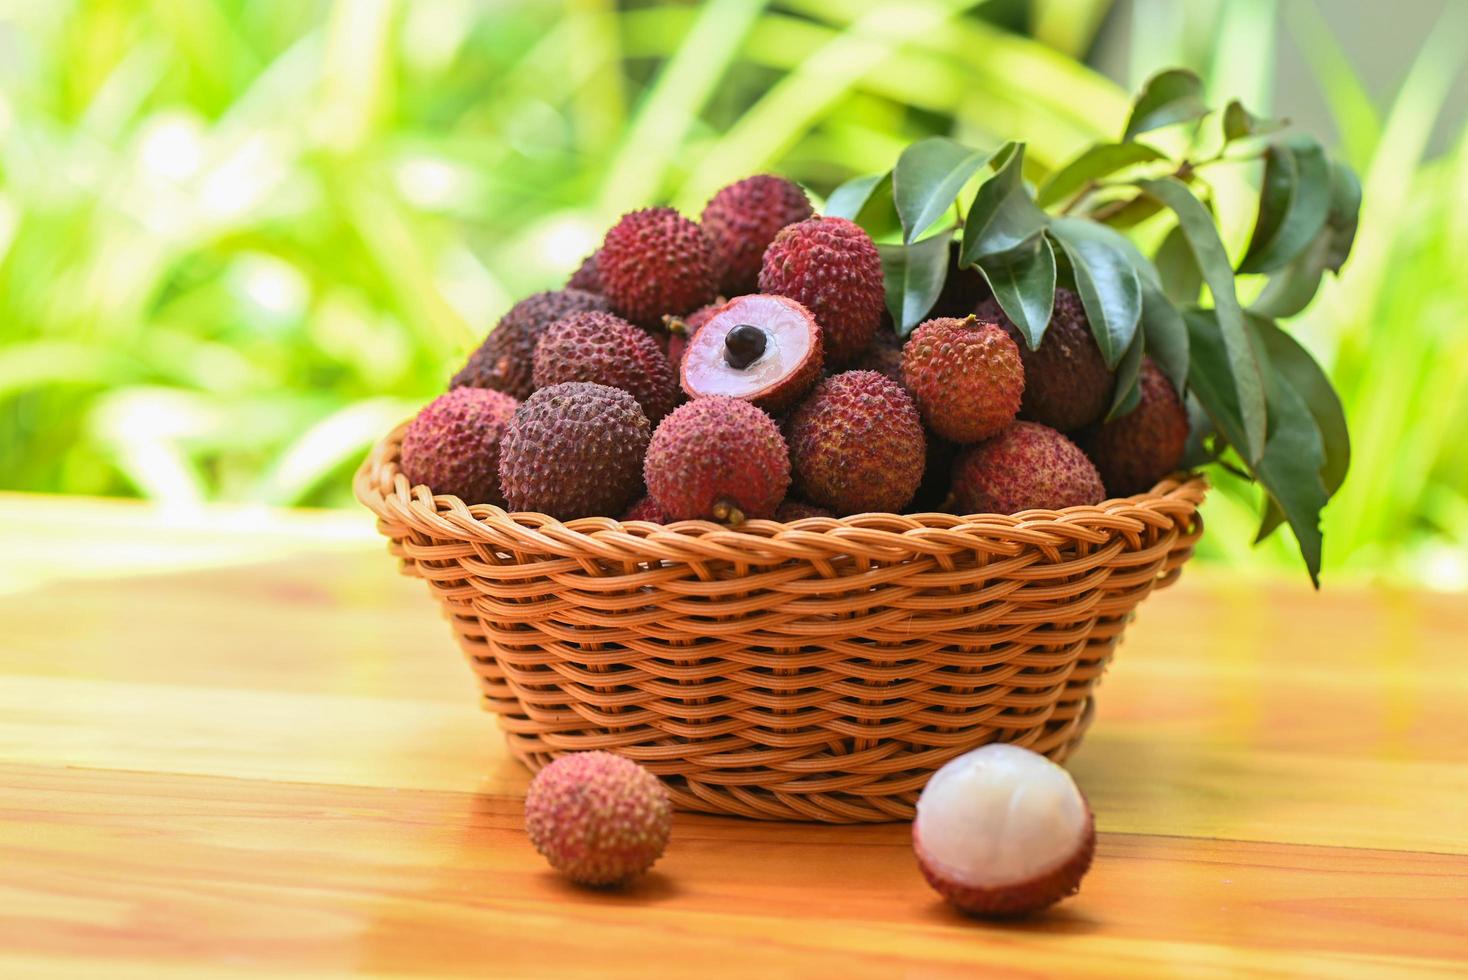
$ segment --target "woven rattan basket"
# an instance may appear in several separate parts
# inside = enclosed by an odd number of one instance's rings
[[[1092,715],[1092,692],[1134,608],[1152,589],[1174,581],[1202,531],[1197,511],[1207,486],[1200,476],[1165,480],[1148,493],[1091,506],[1004,516],[871,514],[839,520],[752,521],[735,530],[700,521],[667,526],[594,517],[568,522],[461,501],[412,486],[397,468],[402,426],[377,446],[355,477],[356,496],[372,511],[406,573],[424,579],[439,598],[514,754],[535,770],[565,752],[604,749],[635,759],[663,778],[681,808],[762,818],[857,822],[908,819],[929,774],[960,753],[994,740],[1019,743],[1062,761],[1080,741]]]

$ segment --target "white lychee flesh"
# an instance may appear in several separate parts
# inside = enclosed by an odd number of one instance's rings
[[[1031,750],[995,742],[951,760],[932,776],[918,801],[912,836],[919,865],[930,884],[956,906],[974,915],[1018,916],[1041,909],[1076,891],[1090,863],[1095,841],[1093,817],[1084,797],[1066,770]]]
[[[815,348],[820,341],[819,330],[807,311],[794,301],[783,297],[752,294],[732,300],[711,316],[688,342],[682,365],[683,386],[691,397],[728,396],[757,402],[793,379],[806,375],[813,381],[821,365],[810,363],[821,355]],[[731,367],[724,359],[725,338],[732,330],[745,322],[756,326],[766,334],[766,348],[753,362],[742,368]]]

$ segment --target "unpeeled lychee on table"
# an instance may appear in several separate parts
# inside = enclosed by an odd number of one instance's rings
[[[1013,745],[994,742],[949,761],[930,778],[917,803],[911,838],[920,869],[931,886],[959,909],[975,916],[1010,917],[1036,912],[1076,892],[1091,863],[1095,846],[1094,820],[1087,802],[1066,770],[1033,751]]]

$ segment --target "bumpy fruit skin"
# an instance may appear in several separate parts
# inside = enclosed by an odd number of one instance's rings
[[[701,228],[669,207],[643,209],[625,214],[606,235],[597,263],[603,292],[615,311],[642,327],[660,326],[664,314],[681,315],[713,301],[718,290],[713,249]]]
[[[994,436],[1013,421],[1020,406],[1025,380],[1018,348],[998,324],[971,319],[935,318],[918,326],[903,349],[903,377],[930,429],[945,439],[965,445]]]
[[[612,314],[597,311],[572,315],[550,326],[537,344],[533,365],[533,381],[537,389],[567,382],[591,382],[621,389],[633,395],[653,426],[674,407],[677,391],[677,380],[664,353],[651,335]]]
[[[672,806],[666,790],[654,775],[633,761],[600,750],[563,756],[541,770],[531,782],[525,801],[525,827],[531,842],[556,870],[578,884],[601,887],[623,884],[648,870],[663,853],[672,831]]]
[[[900,385],[906,385],[902,376],[902,360],[903,342],[894,332],[889,321],[884,318],[884,323],[878,330],[867,350],[853,365],[854,369],[875,371],[891,379]]]
[[[741,398],[770,413],[782,413],[807,393],[820,375],[824,360],[822,330],[802,304],[783,296],[754,294],[735,298],[701,317],[695,335],[688,340],[681,362],[681,386],[691,399],[717,394]],[[724,356],[725,339],[735,327],[748,324],[764,331],[768,339],[765,351],[757,360],[739,370],[729,365]]]
[[[595,293],[599,293],[603,290],[598,266],[600,250],[596,250],[587,256],[569,278],[566,284],[566,288],[578,289]]]
[[[830,510],[800,501],[787,499],[776,511],[775,520],[787,523],[812,517],[831,518],[835,516]]]
[[[773,419],[747,402],[724,395],[690,401],[674,410],[658,427],[647,450],[644,472],[648,492],[673,520],[706,519],[739,523],[745,518],[771,518],[790,487],[790,461],[786,445]]]
[[[601,295],[577,289],[567,289],[537,293],[517,303],[502,318],[451,381],[450,387],[477,387],[502,391],[520,400],[527,398],[533,390],[532,369],[534,351],[541,334],[553,323],[571,314],[586,311],[610,311],[607,301]]]
[[[1056,290],[1052,318],[1038,349],[1031,351],[1018,330],[991,298],[980,304],[976,311],[980,319],[1000,322],[1018,347],[1024,368],[1025,385],[1019,417],[1039,422],[1064,432],[1074,431],[1096,422],[1108,410],[1114,386],[1114,379],[1095,340],[1078,295],[1068,288],[1061,287]]]
[[[966,448],[958,455],[953,474],[953,502],[957,514],[995,513],[1010,514],[1032,509],[1058,510],[1066,507],[1097,504],[1107,496],[1100,475],[1083,451],[1062,433],[1036,422],[1018,421],[990,440]]]
[[[470,504],[486,503],[504,506],[504,498],[500,491],[498,473],[502,436],[519,403],[515,398],[501,392],[477,388],[455,388],[440,396],[421,410],[406,430],[401,448],[400,467],[411,483],[427,485],[435,494],[452,494]]]
[[[666,524],[671,522],[668,516],[651,496],[643,496],[630,507],[621,517],[621,521],[646,521],[659,524]]]
[[[909,394],[898,384],[874,371],[849,371],[823,380],[788,420],[786,428],[797,487],[804,498],[844,516],[859,513],[900,511],[914,496],[925,470],[925,437],[919,414]]]
[[[881,257],[867,232],[847,219],[815,217],[783,228],[774,238],[763,257],[758,283],[761,292],[788,296],[808,308],[823,329],[827,362],[836,366],[851,362],[867,348],[880,324],[886,304]]]
[[[1111,496],[1126,496],[1147,491],[1158,481],[1178,468],[1186,449],[1189,427],[1186,409],[1170,381],[1150,358],[1144,358],[1139,378],[1141,398],[1136,408],[1126,415],[1095,427],[1082,435],[1081,444],[1095,464]]]
[[[538,511],[563,521],[587,516],[620,514],[640,490],[641,462],[649,442],[651,426],[632,395],[619,389],[593,383],[569,382],[540,389],[523,402],[510,421],[501,444],[500,481],[509,511]]]
[[[765,251],[778,232],[785,226],[811,218],[813,210],[804,190],[798,185],[786,179],[770,175],[757,175],[724,187],[708,202],[701,216],[701,224],[714,248],[717,266],[722,272],[720,290],[726,297],[754,292]]]

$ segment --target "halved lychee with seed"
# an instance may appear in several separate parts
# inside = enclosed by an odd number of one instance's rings
[[[952,760],[934,773],[920,796],[913,826],[913,844],[921,871],[931,886],[961,910],[977,916],[1008,917],[1039,911],[1076,892],[1091,862],[1095,844],[1094,820],[1088,804],[1067,771],[1043,756],[1018,746],[994,742]]]
[[[818,324],[803,304],[781,296],[754,294],[735,298],[712,313],[689,340],[682,362],[682,386],[691,398],[726,396],[745,400],[766,411],[777,413],[797,402],[819,378],[823,362],[822,335]]]

